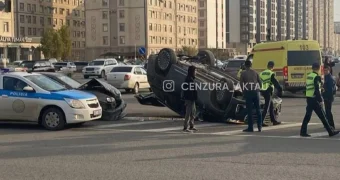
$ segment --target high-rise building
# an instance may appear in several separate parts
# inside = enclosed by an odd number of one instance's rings
[[[46,29],[49,28],[59,29],[63,25],[68,25],[70,28],[70,32],[72,43],[72,50],[70,60],[83,60],[85,56],[84,57],[85,43],[85,18],[84,5],[83,0],[6,0],[6,2],[10,4],[12,9],[14,24],[14,33],[16,37],[41,37]]]
[[[86,17],[86,29],[88,33],[86,35],[86,56],[88,60],[94,59],[107,52],[112,52],[122,56],[140,56],[138,49],[142,47],[146,47],[146,54],[158,53],[161,48],[171,48],[175,50],[179,50],[184,46],[189,46],[198,47],[198,0],[136,0],[132,1],[128,0],[111,1],[105,0],[92,0],[85,3]]]
[[[207,48],[226,49],[226,40],[225,36],[226,31],[225,26],[226,28],[226,14],[225,10],[226,6],[225,7],[226,0],[199,0],[199,13],[198,17],[199,23],[199,48],[203,48],[203,49]]]

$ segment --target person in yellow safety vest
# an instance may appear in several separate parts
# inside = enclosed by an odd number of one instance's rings
[[[318,73],[320,69],[320,64],[316,63],[315,62],[312,66],[312,68],[313,72],[308,74],[306,81],[306,90],[305,94],[307,98],[307,102],[306,113],[304,118],[302,124],[300,132],[300,136],[305,137],[310,137],[310,136],[307,132],[307,127],[312,115],[313,110],[318,116],[322,122],[330,137],[334,136],[340,133],[338,132],[340,131],[335,131],[329,124],[324,112],[323,107],[323,101],[320,90],[321,88],[321,78]]]
[[[241,74],[245,69],[245,66],[243,62],[237,74],[237,78],[240,78]]]
[[[265,103],[264,108],[262,112],[262,127],[264,127],[268,126],[268,125],[264,123],[264,120],[268,111],[269,111],[270,115],[271,123],[272,121],[273,125],[278,125],[282,123],[278,121],[277,121],[272,100],[273,93],[275,87],[278,91],[278,96],[281,97],[282,95],[282,88],[279,83],[275,77],[275,73],[272,71],[274,67],[274,63],[273,61],[269,61],[267,65],[267,69],[261,72],[260,74],[260,78],[262,82],[261,94],[264,98],[265,99]]]

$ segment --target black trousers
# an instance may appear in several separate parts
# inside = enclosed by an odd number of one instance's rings
[[[333,121],[332,106],[333,100],[331,100],[325,99],[324,102],[325,107],[325,111],[328,122],[331,127],[333,127],[333,129],[335,128],[334,119]]]
[[[307,128],[308,124],[310,121],[312,114],[313,110],[315,112],[323,124],[325,128],[328,132],[329,134],[333,134],[334,129],[330,126],[327,119],[324,111],[323,108],[315,98],[307,98],[307,102],[306,113],[302,123],[300,134],[307,134]]]
[[[267,90],[265,91],[261,91],[261,95],[264,97],[265,101],[264,110],[263,108],[262,115],[262,123],[264,123],[265,118],[268,111],[269,111],[270,115],[271,122],[275,122],[277,121],[274,111],[274,106],[272,100],[272,90]],[[269,89],[271,89],[270,87]]]

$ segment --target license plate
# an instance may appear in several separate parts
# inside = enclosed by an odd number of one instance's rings
[[[101,114],[101,110],[95,110],[93,113],[94,116],[99,116]]]
[[[299,78],[303,78],[305,76],[302,74],[292,74],[291,77],[295,79]]]

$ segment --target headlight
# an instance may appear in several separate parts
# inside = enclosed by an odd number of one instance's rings
[[[81,101],[73,99],[64,98],[67,103],[68,103],[70,107],[77,109],[84,109],[85,107]]]
[[[107,97],[106,101],[107,99],[107,102],[111,103],[116,101],[115,100],[113,97],[112,97]]]

